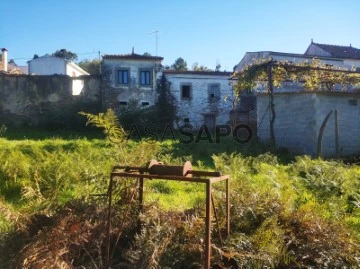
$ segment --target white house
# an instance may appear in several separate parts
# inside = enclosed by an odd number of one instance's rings
[[[298,63],[306,61],[311,62],[315,58],[319,59],[323,63],[339,67],[343,67],[350,68],[354,67],[356,68],[360,68],[360,49],[355,48],[351,46],[341,46],[322,44],[311,42],[304,54],[287,53],[279,52],[268,51],[250,52],[246,52],[244,56],[235,69],[236,72],[239,72],[249,65],[260,59],[271,59],[278,61],[288,61],[292,63]]]
[[[53,56],[46,55],[41,57],[35,58],[29,61],[28,62],[29,74],[34,75],[54,75],[52,74],[67,75],[72,77],[73,81],[72,85],[73,87],[72,91],[74,95],[79,95],[84,85],[83,80],[75,78],[85,75],[90,75],[90,74],[71,61],[61,58]]]

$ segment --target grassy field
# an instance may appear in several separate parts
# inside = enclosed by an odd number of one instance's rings
[[[83,266],[87,268],[101,268],[104,264],[104,251],[106,208],[106,200],[90,195],[106,193],[110,169],[114,165],[143,165],[153,158],[169,164],[182,164],[187,160],[191,161],[195,169],[220,171],[231,176],[231,236],[221,243],[215,224],[213,232],[212,264],[215,268],[264,267],[284,268],[289,267],[360,267],[360,166],[339,161],[315,159],[304,156],[295,157],[283,152],[275,152],[257,141],[242,146],[229,139],[219,144],[204,143],[187,145],[168,140],[161,143],[150,143],[135,141],[114,145],[97,133],[50,133],[7,130],[0,139],[0,244],[0,264],[5,268],[71,268]],[[146,205],[144,214],[139,213],[130,197],[136,182],[130,181],[118,185],[111,236],[112,242],[112,266],[123,268],[199,268],[202,264],[204,201],[204,186],[194,184],[148,180],[145,189]],[[223,183],[215,186],[214,194],[222,230],[224,226]]]

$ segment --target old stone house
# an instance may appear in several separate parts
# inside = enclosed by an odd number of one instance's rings
[[[157,94],[156,91],[157,80],[161,77],[163,68],[161,64],[163,58],[155,56],[147,56],[135,54],[134,51],[130,54],[118,55],[104,55],[101,68],[102,72],[103,88],[103,101],[104,107],[117,110],[121,107],[127,106],[131,103],[137,103],[138,106],[147,107],[155,104]]]
[[[234,107],[235,96],[234,95],[232,82],[230,78],[231,73],[227,72],[199,71],[181,71],[167,70],[163,72],[170,83],[170,90],[177,102],[178,106],[178,113],[179,121],[177,125],[189,124],[195,129],[200,128],[201,125],[206,125],[211,129],[215,128],[216,125],[228,124],[230,119],[230,113]]]
[[[304,154],[329,156],[342,155],[360,155],[360,141],[359,137],[360,129],[360,107],[359,86],[353,85],[344,91],[342,87],[336,87],[334,92],[319,91],[307,92],[300,83],[284,82],[282,87],[274,89],[274,107],[276,114],[274,126],[275,143],[277,147],[284,147],[297,154]],[[309,62],[316,58],[323,63],[334,66],[348,68],[353,68],[360,71],[360,50],[351,46],[340,46],[311,43],[304,54],[298,54],[266,51],[256,52],[247,52],[236,68],[236,72],[241,72],[246,66],[260,59],[272,59],[276,61],[287,61],[292,63]],[[270,122],[269,99],[266,88],[260,85],[255,89],[258,127],[257,134],[262,141],[270,141]]]
[[[184,124],[189,124],[198,129],[201,125],[206,124],[209,128],[213,128],[217,124],[228,124],[230,113],[233,107],[234,96],[229,72],[210,72],[188,71],[179,71],[163,70],[162,61],[163,57],[140,55],[133,52],[131,54],[119,55],[104,55],[102,64],[103,92],[103,102],[105,107],[117,110],[122,107],[136,104],[140,107],[146,107],[155,105],[158,95],[157,88],[157,83],[161,76],[164,74],[170,86],[170,91],[176,100],[179,122],[175,122],[175,128]]]

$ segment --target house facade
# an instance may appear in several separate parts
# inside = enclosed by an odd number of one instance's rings
[[[56,74],[61,75],[67,75],[73,78],[72,87],[73,85],[72,91],[74,95],[79,95],[84,85],[84,81],[79,77],[84,76],[90,75],[90,74],[71,61],[58,57],[46,55],[41,57],[35,58],[29,61],[28,62],[29,75],[52,75]]]
[[[132,104],[137,106],[146,107],[154,105],[156,100],[157,94],[156,90],[157,84],[157,80],[161,77],[163,68],[161,64],[163,58],[155,56],[147,56],[136,54],[133,51],[131,54],[117,55],[104,55],[101,68],[104,92],[103,93],[103,103],[105,107],[114,109],[115,111],[122,107],[125,107]]]
[[[360,68],[360,49],[355,48],[351,46],[337,46],[333,45],[321,44],[311,42],[304,54],[288,53],[268,51],[250,52],[246,52],[244,56],[235,69],[235,72],[239,72],[249,65],[261,59],[272,59],[276,61],[287,61],[294,64],[304,62],[311,62],[315,58],[319,59],[321,63],[330,65],[338,67],[353,68]]]
[[[229,124],[230,118],[230,114],[234,107],[235,98],[233,90],[233,82],[230,78],[231,73],[227,72],[189,71],[183,71],[165,70],[164,74],[166,78],[170,83],[170,90],[176,100],[178,107],[178,118],[177,127],[186,124],[188,124],[197,130],[202,125],[206,125],[209,129],[213,129],[217,125]]]
[[[228,124],[230,113],[233,107],[234,95],[230,78],[231,73],[227,72],[180,71],[168,70],[163,70],[162,61],[163,57],[140,55],[133,52],[131,54],[119,55],[104,55],[102,63],[103,95],[103,103],[105,108],[111,108],[116,111],[128,106],[135,106],[144,108],[155,105],[158,97],[157,85],[160,78],[164,75],[170,86],[170,91],[176,101],[179,121],[174,123],[174,127],[177,128],[185,124],[190,124],[195,130],[205,123],[209,128],[213,128],[218,124]]]

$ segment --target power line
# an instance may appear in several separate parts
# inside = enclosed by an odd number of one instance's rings
[[[86,55],[98,53],[100,51],[93,51],[93,52],[79,53],[75,53],[78,55]]]

